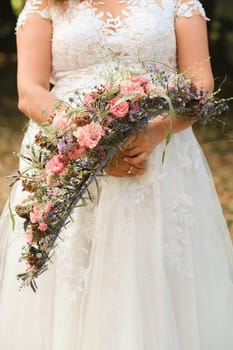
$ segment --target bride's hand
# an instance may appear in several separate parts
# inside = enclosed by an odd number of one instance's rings
[[[142,175],[144,174],[146,167],[146,163],[145,161],[139,162],[134,166],[130,165],[127,161],[124,160],[125,154],[120,148],[118,151],[112,158],[104,169],[105,173],[111,176],[120,177],[130,177]]]
[[[167,131],[167,127],[165,125],[162,120],[157,119],[151,123],[143,130],[130,137],[122,147],[120,147],[116,155],[115,155],[104,169],[105,173],[109,175],[118,177],[133,176],[143,175],[146,169],[146,163],[147,159],[157,145],[165,139]]]
[[[123,157],[124,161],[128,163],[130,166],[137,167],[139,163],[145,162],[151,153],[152,153],[156,146],[166,138],[166,134],[168,129],[162,121],[157,119],[148,125],[144,130],[140,131],[136,134],[129,138],[122,148],[123,150]]]

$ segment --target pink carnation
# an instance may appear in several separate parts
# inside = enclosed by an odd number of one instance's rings
[[[69,151],[68,155],[69,159],[73,160],[77,160],[78,159],[85,154],[85,148],[80,148],[78,144],[77,144]]]
[[[53,119],[53,123],[59,128],[65,130],[63,129],[67,129],[69,125],[67,118],[64,116],[66,116],[66,112],[64,111],[60,111],[56,113]]]
[[[33,235],[32,231],[31,226],[28,226],[26,233],[26,238],[27,242],[31,244],[32,242],[33,244]]]
[[[59,174],[63,171],[65,167],[64,163],[63,163],[58,155],[52,157],[49,161],[46,166],[46,172],[49,174],[53,173],[54,174]]]
[[[150,93],[151,91],[155,89],[155,85],[149,82],[145,84],[144,89],[146,93]]]
[[[43,232],[44,231],[46,231],[48,227],[49,226],[45,223],[43,222],[39,224],[38,229]]]
[[[113,115],[118,118],[122,118],[126,116],[129,110],[129,103],[126,101],[125,101],[118,103],[119,99],[118,97],[114,97],[109,103],[110,111],[112,114]]]
[[[147,84],[149,82],[147,78],[148,77],[142,76],[136,76],[131,78],[132,82],[140,83],[141,84]]]
[[[82,127],[79,127],[77,131],[74,132],[74,135],[77,139],[78,143],[81,148],[89,148],[91,149],[95,147],[98,143],[104,133],[102,126],[98,125],[97,126],[94,122],[90,122],[92,123],[86,125]]]
[[[55,206],[51,203],[48,203],[45,209],[45,214],[49,214],[52,210],[54,207]]]
[[[30,221],[33,223],[39,222],[37,221],[40,219],[41,215],[40,210],[38,208],[34,207],[33,210],[33,212],[30,212],[29,217],[30,217]]]
[[[33,244],[33,235],[31,232],[26,234],[26,238],[27,242],[31,244],[32,242]]]

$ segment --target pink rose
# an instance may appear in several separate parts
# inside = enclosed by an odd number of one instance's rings
[[[74,135],[77,139],[78,143],[81,148],[88,148],[93,149],[98,143],[104,133],[104,131],[101,125],[98,125],[93,122],[82,127],[79,127],[77,131],[74,132]]]
[[[66,116],[66,112],[64,111],[57,111],[53,119],[53,122],[58,128],[63,129],[63,130],[68,128],[69,124],[67,118],[64,116]]]
[[[84,103],[89,107],[91,107],[94,100],[93,99],[92,95],[88,93],[86,93],[84,97]]]
[[[46,172],[49,174],[59,174],[64,170],[65,166],[63,162],[61,160],[59,156],[60,155],[55,155],[57,156],[53,156],[49,161],[46,166]]]
[[[132,83],[127,84],[120,87],[120,91],[121,95],[125,96],[130,95],[132,94],[134,98],[138,99],[139,98],[144,95],[145,95],[144,89],[143,88],[140,84],[136,82],[132,82]]]
[[[43,222],[39,224],[38,229],[43,232],[44,231],[46,231],[48,227],[49,226],[45,223]]]
[[[120,98],[116,97],[109,101],[110,112],[113,113],[111,114],[118,118],[122,118],[126,116],[129,110],[129,103],[126,101],[125,101],[118,103],[119,99]]]

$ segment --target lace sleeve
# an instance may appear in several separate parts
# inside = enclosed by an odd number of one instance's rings
[[[205,10],[204,10],[203,6],[199,0],[177,0],[176,3],[176,17],[192,17],[192,16],[196,11],[198,13],[207,20],[210,20],[206,16]]]
[[[15,31],[17,32],[19,28],[20,28],[25,24],[27,20],[29,15],[34,13],[38,14],[43,18],[47,19],[51,19],[51,12],[49,8],[43,4],[42,0],[27,0],[27,1],[24,7],[19,16],[16,24]]]

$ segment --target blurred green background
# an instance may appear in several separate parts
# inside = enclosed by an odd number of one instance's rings
[[[23,5],[23,0],[1,0],[0,5],[0,142],[0,211],[9,192],[9,181],[5,176],[14,173],[17,168],[17,153],[19,149],[26,123],[26,119],[17,109],[16,72],[16,54],[14,29],[18,14]],[[204,151],[212,171],[215,183],[229,228],[233,238],[233,123],[233,105],[231,104],[230,111],[223,118],[227,120],[227,126],[223,128],[203,127],[196,125],[194,129]],[[208,23],[210,50],[211,59],[217,88],[226,77],[226,81],[223,86],[221,92],[222,96],[233,96],[233,0],[203,0],[203,4],[207,12],[207,16],[212,19]]]

